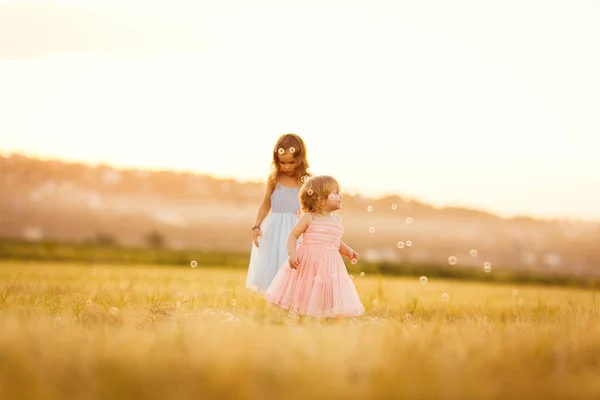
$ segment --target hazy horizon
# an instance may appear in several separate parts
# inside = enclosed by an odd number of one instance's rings
[[[0,46],[0,152],[130,168],[170,169],[246,181],[265,181],[273,143],[281,133],[296,132],[306,140],[312,172],[335,175],[348,191],[376,197],[395,194],[437,206],[454,206],[482,209],[504,217],[524,216],[600,220],[600,164],[597,160],[600,99],[600,57],[592,50],[600,33],[600,6],[593,3],[504,2],[499,5],[470,2],[418,3],[375,1],[363,5],[334,2],[204,2],[177,1],[148,4],[134,0],[108,1],[0,2],[0,34],[6,39]]]
[[[62,158],[41,156],[22,152],[5,152],[0,149],[0,157],[10,157],[12,156],[25,157],[46,162],[61,162],[67,164],[77,164],[92,168],[101,165],[121,171],[169,172],[177,174],[192,174],[200,176],[206,176],[213,179],[220,180],[234,180],[239,183],[264,184],[266,183],[264,179],[243,179],[233,176],[220,176],[208,173],[204,173],[187,169],[179,169],[155,167],[150,167],[134,165],[119,165],[103,162],[92,162],[85,160],[66,159]],[[586,223],[600,223],[600,219],[589,218],[563,217],[549,217],[521,214],[511,214],[503,215],[492,210],[480,207],[473,207],[462,204],[437,205],[417,197],[409,196],[400,192],[392,192],[381,194],[371,194],[359,190],[355,191],[349,191],[342,188],[342,191],[347,194],[358,195],[368,200],[378,201],[387,197],[392,197],[396,196],[401,198],[405,201],[415,201],[427,206],[431,206],[437,209],[442,209],[446,207],[483,212],[494,215],[503,219],[522,218],[532,218],[537,220],[548,221],[557,219],[576,222],[578,221]]]

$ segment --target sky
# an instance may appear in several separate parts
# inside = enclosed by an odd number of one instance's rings
[[[182,1],[103,0],[99,1],[0,1],[0,147],[0,151],[127,167],[183,170],[245,180],[265,180],[275,139],[283,133],[294,132],[304,137],[313,173],[334,175],[346,190],[372,196],[395,194],[440,206],[462,206],[488,210],[503,216],[528,215],[537,217],[600,220],[600,161],[595,157],[600,147],[600,56],[597,45],[600,35],[600,3],[593,1],[328,1]]]

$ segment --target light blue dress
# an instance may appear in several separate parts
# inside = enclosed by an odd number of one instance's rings
[[[299,193],[299,187],[293,188],[286,187],[277,183],[271,197],[271,210],[261,225],[262,236],[258,237],[259,248],[252,244],[249,268],[246,283],[246,288],[262,293],[266,291],[273,279],[288,257],[286,246],[289,233],[298,220],[298,213],[300,208]]]

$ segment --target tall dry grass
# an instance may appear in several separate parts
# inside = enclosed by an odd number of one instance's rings
[[[320,323],[306,319],[300,327],[296,318],[267,305],[259,296],[244,289],[243,271],[199,268],[171,268],[2,263],[0,267],[0,399],[205,399],[216,398],[239,399],[388,399],[534,399],[591,399],[600,397],[600,320],[593,291],[525,286],[500,286],[432,280],[423,286],[416,280],[354,276],[354,280],[368,312],[361,318],[333,323]],[[443,292],[449,294],[449,301],[441,301]]]

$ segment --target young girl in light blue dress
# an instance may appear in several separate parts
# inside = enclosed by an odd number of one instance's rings
[[[284,134],[278,139],[273,151],[272,172],[269,177],[265,196],[259,208],[253,228],[253,238],[246,287],[250,289],[261,293],[265,292],[278,271],[284,263],[288,256],[286,246],[288,235],[300,216],[299,188],[309,176],[308,170],[309,166],[307,159],[304,141],[296,134]]]

